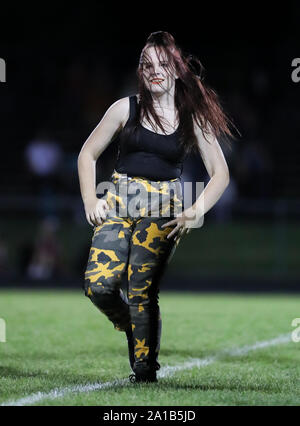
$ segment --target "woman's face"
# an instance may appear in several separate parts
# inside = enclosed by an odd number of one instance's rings
[[[177,76],[171,69],[167,56],[163,49],[159,50],[151,46],[145,49],[143,57],[143,63],[142,67],[144,80],[146,86],[152,93],[161,94],[168,92],[174,87]]]

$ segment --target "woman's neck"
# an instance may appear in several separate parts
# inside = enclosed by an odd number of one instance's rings
[[[156,94],[152,93],[153,105],[156,108],[167,109],[174,110],[175,108],[175,100],[174,91],[170,91],[160,94]]]

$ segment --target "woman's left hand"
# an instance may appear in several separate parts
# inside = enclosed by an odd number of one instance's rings
[[[197,224],[194,218],[191,219],[193,212],[194,214],[194,209],[190,208],[176,216],[176,218],[162,225],[162,228],[173,225],[177,225],[175,227],[167,236],[168,239],[175,234],[178,233],[178,234],[175,238],[175,240],[180,237],[183,233],[189,233],[192,227],[198,227],[193,225]]]

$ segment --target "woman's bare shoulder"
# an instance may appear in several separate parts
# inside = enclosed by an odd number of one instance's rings
[[[119,99],[113,103],[109,109],[112,109],[117,112],[126,113],[126,112],[129,108],[129,96],[127,96]]]
[[[129,98],[128,96],[119,99],[114,102],[108,109],[106,113],[107,117],[108,116],[115,121],[116,121],[122,124],[126,122],[128,118],[129,114],[129,107],[130,101],[129,103]]]

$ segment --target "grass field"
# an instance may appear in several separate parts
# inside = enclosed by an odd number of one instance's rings
[[[300,316],[300,295],[253,295],[182,293],[160,292],[160,302],[163,324],[160,357],[161,369],[158,383],[144,384],[130,383],[128,377],[131,372],[127,356],[127,344],[125,334],[115,330],[107,318],[96,309],[81,291],[33,291],[1,290],[0,295],[0,317],[6,321],[6,343],[0,343],[0,404],[47,405],[96,405],[109,406],[168,405],[172,406],[189,405],[300,405],[300,343],[294,343],[290,338],[292,320]],[[287,336],[283,340],[271,341],[281,335]],[[233,352],[237,348],[245,348],[240,352]],[[170,370],[169,366],[177,366],[177,370]]]

